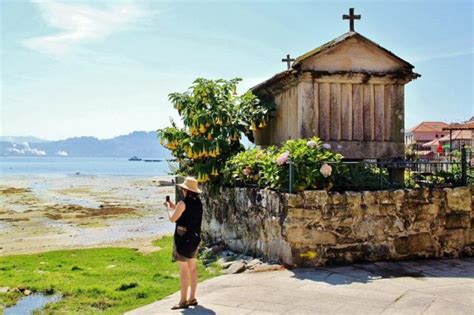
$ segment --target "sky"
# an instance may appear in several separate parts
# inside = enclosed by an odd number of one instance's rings
[[[171,117],[177,121],[178,115],[168,100],[168,93],[185,91],[196,78],[242,78],[241,92],[285,69],[287,65],[280,61],[287,53],[298,56],[348,31],[348,22],[341,19],[351,6],[363,18],[354,25],[357,31],[414,65],[421,77],[405,86],[405,128],[409,128],[423,120],[452,122],[468,120],[474,113],[474,57],[473,22],[474,1],[272,1],[42,1],[0,0],[1,14],[0,69],[1,81],[0,136],[33,136],[53,140],[77,136],[108,138],[138,130],[154,130],[168,125]]]

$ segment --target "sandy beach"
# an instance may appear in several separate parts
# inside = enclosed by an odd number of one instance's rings
[[[160,186],[159,180],[170,180],[171,176],[157,177],[113,176],[102,175],[98,176],[72,175],[68,176],[3,176],[0,180],[0,255],[6,255],[41,252],[60,249],[108,246],[123,246],[135,248],[146,252],[157,248],[151,246],[151,241],[161,235],[172,233],[173,225],[167,218],[163,203],[166,195],[174,196],[174,186]]]

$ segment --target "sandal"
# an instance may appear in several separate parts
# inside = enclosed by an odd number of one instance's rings
[[[188,306],[187,302],[181,302],[180,300],[180,302],[172,307],[171,310],[184,309],[188,308]]]
[[[190,306],[194,306],[198,305],[198,303],[196,299],[194,298],[190,300],[188,300],[187,305]]]

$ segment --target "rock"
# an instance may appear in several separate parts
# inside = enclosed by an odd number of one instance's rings
[[[431,251],[435,248],[433,248],[432,240],[429,233],[418,233],[420,234],[416,234],[410,235],[408,237],[408,248],[411,253],[416,253],[424,251]]]
[[[243,240],[241,239],[232,239],[228,241],[227,244],[229,248],[236,252],[243,252],[245,249],[245,245]]]
[[[221,226],[220,232],[224,240],[231,240],[237,238],[237,235],[234,229],[234,227],[224,222]]]
[[[9,287],[0,287],[0,293],[5,293],[9,292]]]
[[[225,250],[221,252],[220,251],[219,256],[223,257],[234,256],[235,256],[235,253],[229,250]]]
[[[447,188],[445,189],[447,196],[447,200],[449,208],[454,211],[471,211],[471,195],[469,187],[458,187],[453,189]]]
[[[31,293],[31,290],[25,289],[23,292],[23,294],[27,296],[30,295],[31,295],[32,291]]]
[[[312,245],[317,244],[327,244],[336,245],[336,237],[332,232],[323,231],[312,229],[308,229],[303,226],[299,227],[296,226],[291,228],[288,235],[288,241],[291,243],[295,243]]]
[[[327,191],[325,190],[318,190],[314,191],[305,191],[304,194],[304,207],[307,208],[317,208],[324,209],[325,205],[327,205],[329,197]]]
[[[258,259],[254,259],[250,261],[249,261],[246,266],[247,269],[251,269],[255,267],[257,265],[262,264],[262,262]]]
[[[253,267],[252,272],[263,272],[280,270],[284,269],[284,267],[278,264],[272,264],[262,263],[264,264],[260,264]]]
[[[446,224],[446,229],[470,228],[470,220],[469,215],[464,214],[460,213],[452,213],[447,215]]]
[[[245,263],[241,262],[242,261],[238,261],[231,264],[226,271],[227,274],[234,274],[242,272],[245,270]]]
[[[223,269],[227,269],[228,268],[233,264],[234,264],[234,261],[227,261],[229,262],[224,262],[220,264]]]
[[[304,199],[298,194],[286,194],[287,203],[289,208],[300,207],[302,207],[304,203]]]
[[[223,245],[214,245],[210,248],[210,252],[213,254],[217,254],[224,250],[225,248],[225,246]]]

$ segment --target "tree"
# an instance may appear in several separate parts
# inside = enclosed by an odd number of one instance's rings
[[[241,134],[247,135],[249,139],[253,139],[252,131],[266,126],[270,111],[274,108],[273,104],[261,102],[249,91],[240,96],[236,92],[237,84],[242,80],[237,78],[229,80],[210,80],[202,78],[197,78],[187,92],[181,93],[170,93],[169,99],[177,110],[184,124],[184,128],[178,128],[173,121],[169,127],[158,130],[163,145],[168,148],[180,164],[179,173],[196,176],[199,181],[217,183],[221,178],[221,171],[229,158],[244,149],[240,142]]]

